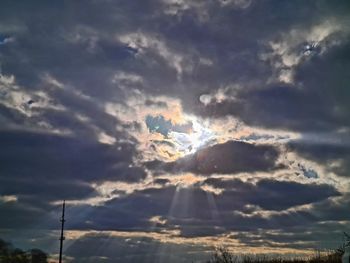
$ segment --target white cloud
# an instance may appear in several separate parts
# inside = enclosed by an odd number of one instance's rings
[[[0,45],[5,45],[9,43],[11,43],[15,41],[15,38],[13,37],[7,37],[1,40],[0,41]]]
[[[119,41],[138,51],[138,55],[143,55],[148,52],[152,52],[156,54],[162,58],[168,65],[176,71],[178,78],[181,78],[182,74],[186,72],[191,72],[193,69],[193,64],[191,60],[186,55],[174,50],[167,45],[165,41],[153,35],[140,32],[136,33],[132,33],[124,35],[118,37]]]
[[[163,12],[168,15],[181,17],[183,13],[189,10],[193,10],[200,21],[203,22],[207,21],[209,17],[208,13],[208,9],[207,2],[203,1],[185,0],[162,0],[163,6]]]
[[[277,40],[272,40],[268,41],[267,45],[271,50],[271,52],[261,54],[260,59],[271,62],[271,65],[275,71],[275,75],[269,80],[273,81],[277,80],[281,82],[290,83],[294,83],[294,68],[314,54],[321,55],[331,48],[341,43],[340,39],[329,39],[332,34],[343,32],[347,34],[349,30],[343,25],[341,21],[331,19],[307,28],[294,27],[288,32],[282,33],[279,35]]]
[[[17,196],[13,195],[2,195],[4,196],[0,196],[0,202],[6,203],[13,202],[17,202],[18,199]]]
[[[0,92],[1,96],[0,99],[0,103],[10,108],[15,110],[24,115],[28,117],[34,116],[40,114],[39,109],[52,109],[60,111],[64,111],[65,107],[56,103],[46,92],[42,91],[28,91],[22,88],[16,84],[14,76],[0,75]]]
[[[232,101],[236,100],[236,95],[238,90],[242,88],[241,87],[240,85],[233,84],[224,87],[220,87],[219,89],[213,91],[209,94],[204,94],[200,95],[199,100],[199,101],[205,105],[207,105],[211,103],[221,103],[224,101]]]
[[[123,71],[117,71],[112,77],[112,83],[117,84],[118,86],[118,88],[123,89],[126,93],[129,88],[129,87],[133,87],[141,85],[144,82],[143,77],[137,74]]]
[[[226,6],[231,6],[235,8],[241,9],[245,9],[249,7],[252,4],[252,0],[217,0],[221,5]]]
[[[217,4],[223,8],[228,8],[228,7],[236,9],[245,9],[252,5],[253,0],[221,0],[207,1],[185,0],[161,0],[163,7],[163,11],[165,14],[179,17],[181,20],[181,16],[187,11],[193,11],[196,16],[199,22],[204,23],[209,21],[210,17],[210,12],[213,6]]]
[[[104,132],[100,132],[98,135],[98,140],[100,143],[109,144],[111,145],[115,143],[116,141],[117,140],[113,137],[109,135]]]

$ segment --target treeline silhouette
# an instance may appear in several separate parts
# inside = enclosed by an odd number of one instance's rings
[[[260,255],[252,255],[254,254],[237,256],[229,252],[224,248],[220,248],[215,252],[214,252],[211,259],[206,263],[342,263],[341,257],[344,252],[339,249],[331,251],[320,253],[322,252],[315,252],[315,254],[306,258],[299,258],[289,259],[281,257],[276,256]]]
[[[0,263],[47,263],[47,255],[46,253],[39,249],[32,249],[24,251],[24,250],[17,248],[15,248],[12,244],[1,239],[0,240]]]
[[[307,258],[300,258],[288,259],[281,257],[272,256],[264,255],[256,255],[250,254],[242,255],[238,256],[230,253],[224,248],[218,248],[212,255],[211,259],[205,262],[208,263],[342,263],[341,258],[344,251],[342,248],[324,253],[317,252],[314,255]],[[15,247],[10,243],[0,239],[0,263],[48,263],[48,257],[46,253],[39,249],[30,249],[25,251],[21,249]]]

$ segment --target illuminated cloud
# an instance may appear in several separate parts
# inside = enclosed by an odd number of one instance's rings
[[[263,54],[261,58],[270,62],[276,71],[278,81],[286,83],[294,83],[294,70],[299,64],[307,62],[311,55],[319,55],[321,56],[326,52],[333,47],[341,44],[342,35],[347,35],[350,33],[345,24],[347,23],[341,20],[339,21],[329,18],[319,24],[313,25],[309,28],[292,28],[288,33],[282,33],[278,40],[268,42],[272,53]],[[275,81],[272,77],[270,81]]]
[[[213,246],[224,245],[231,251],[298,253],[308,253],[314,248],[334,248],[340,231],[349,227],[350,148],[349,65],[349,1],[291,1],[220,0],[204,1],[164,0],[124,1],[119,2],[87,0],[83,5],[78,2],[53,3],[41,1],[16,3],[7,0],[0,5],[0,208],[4,217],[0,217],[0,235],[26,247],[39,247],[57,256],[57,227],[62,198],[67,200],[67,255],[72,262],[88,262],[81,251],[89,253],[89,260],[94,262],[139,261],[140,255],[149,251],[148,262],[188,262],[191,254],[205,261]]]

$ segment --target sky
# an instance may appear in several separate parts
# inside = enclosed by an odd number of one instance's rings
[[[330,1],[278,0],[87,0],[21,1],[2,0],[0,4],[0,237],[22,248],[37,247],[57,257],[62,200],[66,200],[66,237],[64,248],[66,262],[170,262],[202,262],[217,247],[225,247],[234,253],[259,253],[304,254],[316,249],[336,248],[342,243],[342,231],[350,231],[350,6],[349,0]]]

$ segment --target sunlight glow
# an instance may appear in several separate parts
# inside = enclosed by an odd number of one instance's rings
[[[173,142],[176,146],[177,151],[178,151],[184,155],[191,154],[195,152],[200,148],[204,146],[210,142],[214,140],[215,136],[214,132],[207,128],[204,124],[200,123],[198,119],[191,117],[192,125],[192,129],[190,133],[172,131],[169,133],[169,137]]]

